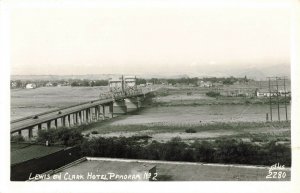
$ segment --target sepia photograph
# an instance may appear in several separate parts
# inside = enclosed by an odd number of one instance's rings
[[[77,184],[78,190],[93,181],[91,187],[104,186],[102,191],[113,192],[115,185],[111,182],[126,182],[127,187],[134,187],[134,182],[151,182],[147,187],[163,185],[161,181],[178,185],[183,182],[193,182],[198,193],[203,182],[212,183],[204,187],[215,186],[220,182],[226,185],[230,182],[264,182],[266,187],[279,186],[272,192],[292,192],[296,169],[294,157],[298,156],[299,142],[296,108],[297,88],[295,45],[295,24],[299,2],[278,0],[205,1],[181,0],[110,0],[71,1],[65,0],[0,1],[1,9],[1,60],[6,68],[4,85],[7,91],[3,93],[3,121],[1,130],[5,130],[2,136],[7,142],[4,148],[8,155],[5,161],[7,174],[6,191],[20,192],[46,184],[50,191],[58,192],[58,186],[64,186],[64,190],[74,191],[68,183]],[[249,185],[247,192],[255,192]],[[260,184],[260,190],[264,189],[264,184]],[[91,192],[86,187],[84,192]]]

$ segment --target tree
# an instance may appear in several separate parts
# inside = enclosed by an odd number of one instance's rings
[[[79,83],[76,81],[75,81],[71,83],[71,86],[74,87],[79,86]]]
[[[218,92],[210,91],[206,93],[207,96],[212,97],[216,97],[220,96],[220,93]]]
[[[63,127],[58,129],[42,130],[38,131],[38,136],[37,141],[40,142],[44,143],[47,141],[51,143],[64,144],[62,145],[71,146],[81,143],[83,139],[83,137],[80,129],[75,129],[77,128],[70,129]]]

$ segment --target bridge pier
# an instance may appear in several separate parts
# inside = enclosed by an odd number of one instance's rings
[[[47,129],[48,131],[51,127],[51,121],[48,121],[47,124]]]
[[[33,129],[31,126],[29,129],[28,127],[28,135],[29,141],[33,136],[33,131],[32,133]]]
[[[100,119],[103,120],[103,117],[101,111],[102,105],[99,105],[99,121]]]
[[[67,116],[68,122],[68,127],[72,126],[71,125],[71,121],[70,123],[71,119],[70,114]]]
[[[81,126],[82,122],[82,118],[81,111],[79,111],[78,114],[78,124],[80,124]]]
[[[114,114],[113,102],[109,104],[109,108],[111,116],[112,119]]]
[[[75,115],[75,124],[78,125],[78,112],[77,112],[73,115]]]
[[[91,111],[89,107],[87,110],[87,123],[90,123],[91,121]]]
[[[88,117],[87,119],[88,114],[86,109],[84,112],[85,117],[84,115],[84,122],[87,123]]]
[[[86,123],[90,122],[89,121],[89,109],[86,109],[85,113],[86,115]]]
[[[102,119],[105,120],[105,105],[102,105]]]
[[[39,124],[38,127],[38,131],[42,130],[42,124]]]
[[[76,126],[77,124],[77,119],[76,118],[77,112],[73,113],[73,126]]]
[[[90,110],[90,112],[91,116],[90,114],[91,120],[91,122],[94,122],[96,118],[95,117],[95,107],[91,107]]]
[[[142,101],[146,98],[138,96],[137,99],[138,108],[141,108],[142,106]]]
[[[70,115],[71,119],[70,123],[70,127],[75,125],[75,119],[74,121],[75,114],[73,113],[71,114]]]
[[[127,112],[131,112],[135,111],[139,109],[141,105],[141,102],[138,97],[133,97],[135,98],[126,98],[124,99],[127,110]]]
[[[57,119],[54,120],[55,126],[56,130],[58,127],[58,123]]]
[[[95,118],[97,122],[99,119],[99,106],[96,106],[95,109]]]
[[[95,118],[97,122],[99,119],[99,106],[95,106]]]
[[[93,122],[93,108],[91,108],[93,107],[89,108],[89,122]]]
[[[78,125],[78,112],[75,112],[74,117],[75,118],[74,121],[75,125]]]
[[[116,114],[126,114],[127,112],[127,108],[125,102],[125,100],[123,99],[116,101],[113,102],[113,113]]]
[[[62,126],[65,127],[66,125],[66,116],[64,116],[60,119],[63,119],[61,120],[62,122]]]
[[[92,113],[91,108],[88,108],[88,123],[92,122]]]
[[[80,124],[82,124],[82,111],[79,111],[79,116]]]

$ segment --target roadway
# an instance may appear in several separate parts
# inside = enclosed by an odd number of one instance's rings
[[[46,123],[46,122],[61,118],[70,114],[77,112],[99,105],[107,104],[108,103],[113,102],[113,101],[112,97],[111,99],[107,99],[95,101],[92,101],[89,103],[80,104],[75,106],[72,106],[68,108],[56,109],[58,110],[42,113],[43,114],[34,115],[25,119],[22,119],[16,122],[15,121],[11,123],[11,133],[18,132],[16,131],[22,130],[29,127],[35,126],[42,123]],[[37,118],[33,119],[36,115]]]
[[[71,114],[77,112],[100,105],[106,104],[112,102],[129,97],[134,97],[142,95],[145,95],[149,93],[159,89],[160,88],[152,89],[144,88],[140,90],[142,91],[137,92],[133,92],[126,95],[119,93],[112,95],[108,93],[104,93],[102,97],[101,96],[99,100],[96,100],[79,104],[50,111],[26,117],[11,121],[11,133],[13,133],[44,123],[46,123],[50,121],[58,119]]]

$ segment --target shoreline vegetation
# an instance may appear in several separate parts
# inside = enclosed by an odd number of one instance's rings
[[[174,100],[170,102],[157,101],[153,102],[152,106],[154,107],[165,106],[165,107],[172,106],[195,106],[214,105],[269,105],[269,99],[256,99],[242,98],[238,98],[236,97],[233,99],[228,100],[228,97],[222,97],[224,98],[220,98],[213,101],[197,100]],[[279,104],[284,104],[284,102],[279,102]],[[287,105],[290,105],[290,102],[287,102]]]
[[[90,140],[85,140],[81,145],[82,154],[86,156],[101,157],[124,158],[175,161],[201,162],[210,163],[237,164],[264,165],[269,166],[275,163],[280,163],[288,167],[291,167],[291,152],[290,148],[284,145],[271,141],[263,145],[259,145],[234,139],[224,139],[213,141],[203,141],[199,142],[197,141],[191,144],[188,144],[182,141],[180,137],[173,138],[169,141],[165,143],[154,141],[148,144],[147,140],[131,137],[128,138],[124,137],[119,137],[105,138],[99,137],[101,138],[94,138]]]
[[[218,92],[213,91],[213,89],[209,88],[185,87],[170,87],[163,90],[161,89],[156,92],[156,96],[153,100],[153,106],[190,106],[213,105],[251,105],[258,104],[262,105],[266,104],[269,105],[270,101],[269,97],[244,96],[223,96]],[[280,104],[284,104],[285,102],[290,105],[291,98],[289,95],[286,100],[281,96],[278,101]],[[275,101],[271,102],[275,104]]]
[[[146,125],[104,126],[96,130],[91,128],[97,128],[97,123],[75,127],[71,129],[67,128],[44,130],[39,131],[36,143],[44,143],[48,141],[50,145],[62,145],[69,146],[80,145],[82,156],[88,156],[139,159],[145,159],[175,161],[184,161],[214,163],[235,164],[265,165],[269,166],[275,163],[280,163],[289,167],[291,163],[290,134],[290,130],[279,133],[274,132],[266,133],[249,133],[248,129],[270,130],[271,127],[274,130],[285,128],[290,128],[290,122],[229,122],[225,123],[211,123],[195,125]],[[198,132],[222,130],[240,131],[235,135],[211,138],[197,139],[191,142],[186,141],[179,137],[174,137],[164,142],[160,142],[147,135],[138,135],[127,137],[122,136],[114,137],[103,137],[98,135],[102,133],[118,131],[134,131],[151,130],[158,132],[174,132],[179,131],[183,133],[188,133],[192,135],[197,134]],[[15,135],[12,141],[15,141],[17,137]]]
[[[139,124],[125,125],[104,125],[100,122],[95,122],[90,124],[86,127],[85,131],[91,131],[95,129],[100,133],[104,133],[118,131],[132,131],[153,130],[159,132],[170,132],[179,131],[183,132],[187,129],[193,129],[197,132],[205,131],[224,130],[231,130],[242,131],[247,129],[256,128],[264,129],[265,128],[290,128],[290,121],[283,121],[279,122],[275,121],[273,122],[220,122],[208,123],[186,124],[168,124],[170,123],[164,124],[157,123],[151,124],[145,124],[137,125]]]
[[[220,96],[214,97],[210,96],[204,97],[206,98],[201,98],[201,95],[199,95],[199,99],[195,98],[191,98],[180,95],[177,95],[177,98],[175,97],[171,99],[170,100],[166,99],[168,95],[160,97],[153,99],[153,106],[192,106],[213,105],[256,105],[254,104],[261,105],[267,105],[271,104],[269,98],[265,97],[260,98],[256,97],[238,97]],[[284,104],[285,102],[283,98],[280,98],[279,102],[280,104]],[[290,105],[290,100],[291,99],[287,100],[287,104]],[[274,100],[272,104],[276,104],[274,102]]]

